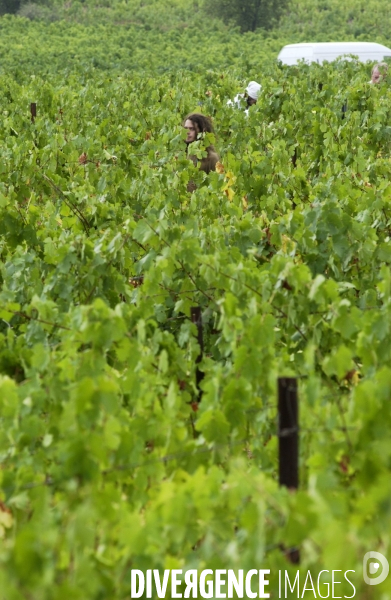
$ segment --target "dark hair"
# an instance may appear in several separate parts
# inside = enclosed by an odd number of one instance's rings
[[[198,127],[199,132],[210,133],[214,132],[213,126],[210,118],[206,116],[199,113],[191,113],[185,118],[184,123],[188,120]]]
[[[196,156],[189,156],[195,166],[199,163],[199,169],[207,173],[215,169],[216,164],[219,159],[219,157],[212,144],[206,148],[207,156],[198,163]],[[186,120],[190,120],[198,129],[199,133],[214,133],[214,131],[211,119],[199,113],[190,113],[185,119],[183,124],[185,124]],[[188,144],[187,153],[189,146]]]

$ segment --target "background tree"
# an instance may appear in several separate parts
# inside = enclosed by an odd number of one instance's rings
[[[43,18],[47,17],[49,21],[53,20],[52,16],[58,4],[56,1],[50,0],[0,0],[0,15],[9,14],[15,14],[32,19],[37,18]]]
[[[0,0],[0,15],[2,15],[8,13],[15,14],[19,9],[21,5],[21,0]]]
[[[260,27],[268,29],[280,18],[285,8],[286,8],[290,0],[213,0],[207,2],[205,6],[208,13],[212,16],[220,18],[227,23],[233,23],[241,28],[241,32],[250,31],[254,31]]]

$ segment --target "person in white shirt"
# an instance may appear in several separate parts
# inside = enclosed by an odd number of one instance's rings
[[[245,89],[245,93],[241,94],[237,94],[233,100],[228,100],[227,105],[230,106],[235,106],[239,108],[246,107],[245,111],[248,116],[249,107],[257,103],[262,87],[260,84],[252,80]]]

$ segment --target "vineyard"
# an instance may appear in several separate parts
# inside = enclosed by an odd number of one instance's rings
[[[269,31],[260,30],[241,35],[238,29],[227,26],[218,18],[211,19],[202,7],[210,0],[37,0],[41,6],[25,0],[24,18],[7,15],[0,18],[0,75],[6,75],[12,72],[19,81],[24,82],[26,75],[84,72],[94,68],[123,74],[125,70],[159,76],[168,72],[176,73],[180,69],[204,74],[206,70],[236,69],[242,78],[256,79],[266,69],[272,70],[279,51],[285,44],[312,41],[372,41],[390,46],[391,30],[391,13],[385,9],[384,0],[326,0],[289,0],[288,9],[277,26]],[[34,19],[34,7],[38,11]]]
[[[322,579],[331,586],[331,570],[350,571],[357,599],[391,599],[391,579],[372,589],[362,581],[362,558],[369,549],[389,554],[391,515],[391,346],[389,340],[391,321],[391,89],[384,84],[369,86],[370,67],[339,61],[330,66],[303,66],[287,69],[273,65],[262,73],[263,94],[247,115],[226,103],[245,86],[237,71],[167,72],[151,78],[144,74],[120,75],[94,71],[46,77],[4,75],[1,80],[0,209],[1,290],[0,295],[0,415],[1,419],[0,600],[124,600],[131,597],[130,569],[270,569],[270,590],[276,598],[278,569],[303,573],[330,570]],[[300,489],[295,494],[278,485],[277,380],[280,376],[297,378],[300,404]],[[186,158],[182,120],[193,110],[212,116],[216,134],[194,144],[200,157],[211,142],[221,155],[217,170],[207,175]],[[192,310],[199,307],[204,331],[202,361]],[[341,578],[332,597],[352,597],[352,586]],[[289,548],[300,549],[300,566],[288,562]],[[30,103],[36,103],[36,116],[31,118]]]

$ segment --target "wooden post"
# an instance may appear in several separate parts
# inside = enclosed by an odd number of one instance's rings
[[[34,123],[37,112],[36,114],[36,104],[37,103],[33,102],[30,104],[31,118],[31,122]]]
[[[293,378],[278,378],[278,419],[279,455],[279,484],[286,487],[290,490],[297,490],[299,485],[299,466],[298,462],[299,438],[298,402],[297,387],[297,379]],[[298,547],[285,550],[288,560],[294,564],[300,563],[300,555]]]
[[[345,115],[347,111],[347,100],[345,100],[344,104],[342,106],[342,119],[346,118],[345,117]]]
[[[297,387],[297,380],[294,378],[278,378],[278,402],[279,424],[278,430],[279,440],[279,484],[294,490],[298,488],[299,481],[298,472],[298,410]]]
[[[294,149],[294,153],[292,157],[292,163],[294,168],[296,168],[297,162],[297,148],[295,145]]]
[[[191,321],[196,325],[197,329],[197,340],[199,344],[200,348],[200,353],[196,360],[196,366],[201,362],[203,355],[204,346],[203,341],[203,336],[202,315],[201,308],[197,306],[198,307],[191,307]],[[202,396],[202,391],[200,388],[200,384],[204,377],[204,373],[200,371],[197,366],[196,373],[196,382],[198,393],[198,401],[200,401]]]

